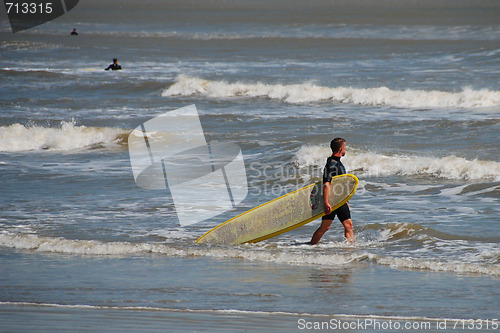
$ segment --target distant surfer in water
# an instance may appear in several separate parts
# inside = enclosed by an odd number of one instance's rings
[[[113,70],[120,70],[123,68],[118,64],[118,60],[119,59],[115,58],[113,59],[113,63],[108,66],[105,70],[107,71],[111,69],[111,70],[115,71]]]
[[[339,159],[345,155],[346,151],[346,143],[345,139],[340,138],[334,138],[331,142],[330,146],[332,150],[332,155],[327,160],[323,173],[324,210],[326,215],[322,217],[322,222],[319,228],[315,231],[309,244],[314,245],[318,243],[326,231],[328,231],[331,224],[336,216],[337,216],[343,225],[345,230],[345,237],[352,243],[354,239],[353,224],[351,218],[349,205],[347,202],[336,210],[332,211],[332,208],[328,202],[331,181],[334,176],[341,175],[346,173],[345,168]]]

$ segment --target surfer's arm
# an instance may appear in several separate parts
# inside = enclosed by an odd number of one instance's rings
[[[330,184],[330,182],[325,182],[323,186],[324,205],[324,210],[325,214],[329,214],[331,212],[332,208],[330,204],[329,203]]]

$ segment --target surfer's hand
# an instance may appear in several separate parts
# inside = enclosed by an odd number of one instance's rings
[[[330,204],[329,203],[325,203],[324,207],[324,211],[326,215],[330,214],[332,210],[332,208]]]

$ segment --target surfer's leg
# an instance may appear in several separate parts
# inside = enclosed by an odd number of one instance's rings
[[[345,236],[352,244],[354,240],[353,224],[351,219],[350,218],[343,221],[342,222],[343,225],[345,230]]]
[[[310,244],[313,245],[317,244],[322,237],[326,231],[328,231],[331,224],[333,220],[322,220],[322,222],[320,226],[315,232],[312,237]]]
[[[352,244],[354,240],[353,224],[351,218],[350,209],[348,203],[346,203],[340,207],[336,212],[339,219],[344,227],[345,231],[345,236]]]

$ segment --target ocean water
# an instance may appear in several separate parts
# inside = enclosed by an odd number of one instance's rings
[[[500,4],[496,1],[413,1],[409,0],[339,1],[116,1],[85,0],[65,16],[33,29],[13,34],[4,10],[0,13],[0,332],[126,332],[308,331],[315,329],[346,331],[500,331],[500,83]],[[126,139],[132,130],[160,114],[195,103],[207,142],[232,142],[240,146],[246,166],[249,195],[235,209],[197,224],[180,226],[170,193],[139,188],[134,181]],[[338,136],[346,138],[349,149],[342,163],[361,180],[358,190],[350,202],[356,237],[354,245],[345,242],[341,224],[335,221],[318,246],[307,245],[320,220],[260,243],[234,246],[198,245],[196,239],[216,225],[255,206],[318,180],[329,151],[329,141]],[[119,72],[103,71],[116,56],[124,69]],[[209,208],[197,207],[201,216],[210,214]],[[79,36],[68,35],[76,27]]]

